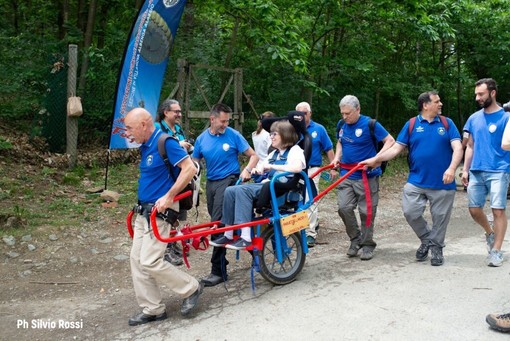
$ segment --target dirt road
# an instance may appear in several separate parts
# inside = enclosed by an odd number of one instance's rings
[[[419,242],[405,222],[400,211],[400,190],[382,190],[378,213],[376,236],[378,244],[374,260],[363,261],[345,256],[348,242],[337,214],[334,195],[320,204],[321,228],[317,246],[310,250],[304,269],[295,282],[284,286],[273,286],[257,274],[255,278],[256,291],[252,292],[250,280],[250,256],[243,252],[238,263],[231,254],[230,279],[226,287],[205,288],[197,313],[192,318],[182,319],[178,311],[181,300],[164,288],[169,319],[138,327],[129,327],[126,320],[138,310],[133,293],[128,261],[123,257],[129,254],[130,241],[123,227],[124,211],[103,211],[105,221],[113,216],[103,228],[70,227],[50,240],[47,235],[33,235],[29,241],[18,239],[13,247],[1,242],[0,340],[262,340],[273,339],[292,340],[506,340],[508,336],[490,330],[484,320],[487,313],[495,311],[510,311],[509,259],[499,268],[489,268],[484,263],[486,252],[482,230],[473,223],[467,211],[465,193],[458,190],[454,212],[446,239],[445,265],[433,268],[429,262],[417,263],[413,257]],[[208,273],[210,250],[204,252],[192,251],[190,273],[199,277]],[[35,250],[28,250],[29,243],[35,246]]]

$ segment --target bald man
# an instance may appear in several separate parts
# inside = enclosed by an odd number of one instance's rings
[[[124,122],[129,140],[140,144],[141,157],[137,213],[135,221],[133,241],[130,258],[132,277],[136,299],[142,311],[129,319],[128,324],[133,326],[166,319],[167,317],[165,305],[162,301],[159,285],[163,284],[184,298],[181,307],[181,314],[185,316],[190,314],[197,304],[202,291],[202,286],[195,278],[180,270],[164,260],[166,244],[157,240],[154,236],[149,219],[152,209],[156,208],[159,213],[156,221],[161,235],[169,235],[171,225],[161,218],[160,213],[168,213],[170,209],[177,213],[179,209],[179,204],[173,202],[175,196],[189,183],[197,171],[188,154],[175,139],[166,139],[165,147],[170,163],[180,173],[175,181],[168,173],[168,169],[158,151],[158,139],[163,132],[155,128],[152,117],[149,112],[142,108],[135,108],[126,115]]]

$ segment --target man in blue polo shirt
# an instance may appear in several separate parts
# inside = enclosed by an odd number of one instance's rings
[[[302,102],[297,105],[295,111],[305,112],[305,121],[308,132],[312,139],[312,150],[309,163],[308,174],[309,176],[316,172],[322,165],[322,153],[326,153],[326,154],[330,163],[334,158],[333,144],[324,126],[312,120],[312,110],[310,104],[306,102]],[[313,204],[308,210],[310,225],[306,230],[307,238],[307,243],[309,247],[313,247],[317,236],[317,232],[319,224],[318,213],[318,204]],[[319,192],[319,185],[320,175],[314,178],[314,184]],[[334,170],[330,171],[331,178],[334,178],[338,173]]]
[[[141,153],[140,174],[138,189],[138,202],[130,260],[133,284],[136,298],[143,311],[129,319],[128,324],[134,326],[167,318],[165,305],[162,301],[159,285],[162,284],[185,298],[181,306],[181,315],[188,315],[194,308],[202,291],[202,286],[195,278],[180,270],[164,260],[166,245],[155,238],[149,219],[153,208],[158,210],[157,223],[161,235],[168,235],[171,227],[159,214],[178,214],[179,204],[173,202],[174,198],[195,175],[196,169],[189,156],[175,139],[167,139],[165,145],[167,155],[173,168],[179,169],[179,175],[175,181],[168,175],[169,171],[158,151],[158,137],[162,134],[161,130],[155,128],[152,117],[148,111],[142,108],[135,108],[126,115],[125,122],[127,136],[130,141],[141,144],[140,149]]]
[[[194,161],[199,162],[201,158],[205,159],[207,172],[206,195],[208,212],[212,221],[221,221],[222,214],[224,193],[227,187],[236,183],[239,177],[244,181],[251,179],[251,171],[257,164],[258,158],[255,152],[241,134],[228,126],[232,109],[226,105],[221,103],[214,105],[210,113],[210,127],[200,134],[196,140],[192,157]],[[227,277],[227,268],[228,262],[225,257],[226,251],[224,247],[214,247],[211,259],[212,266],[211,273],[201,280],[207,288],[226,281]],[[242,153],[250,158],[247,165],[241,172],[238,157]],[[212,241],[222,237],[222,234],[214,234],[210,236]]]
[[[379,153],[376,157],[361,162],[372,168],[384,161],[391,160],[407,147],[409,148],[409,165],[410,171],[407,182],[403,190],[403,200],[402,205],[405,218],[422,243],[416,251],[416,260],[425,262],[431,250],[431,265],[440,267],[444,262],[443,251],[447,226],[450,218],[456,192],[455,171],[461,160],[463,151],[459,131],[451,119],[444,117],[440,118],[442,104],[437,93],[429,90],[418,97],[418,105],[419,115],[406,123],[397,137],[397,142],[388,151]],[[432,222],[431,226],[424,218],[423,214],[428,200]]]
[[[347,253],[348,257],[356,257],[361,249],[360,260],[369,260],[373,258],[376,243],[373,239],[374,222],[377,210],[379,186],[379,178],[382,173],[381,168],[377,167],[367,173],[367,184],[371,199],[371,220],[368,227],[366,223],[368,215],[369,203],[366,196],[366,185],[361,171],[356,171],[338,185],[338,212],[345,226],[351,242]],[[362,114],[358,97],[347,95],[341,99],[339,106],[344,124],[340,126],[337,132],[337,142],[334,161],[335,166],[340,166],[340,175],[342,176],[358,163],[363,160],[375,156],[377,152],[369,126],[371,118]],[[380,123],[376,122],[374,128],[374,135],[377,142],[384,141],[383,151],[391,147],[394,143],[394,139]],[[357,206],[361,220],[359,225],[355,212]]]

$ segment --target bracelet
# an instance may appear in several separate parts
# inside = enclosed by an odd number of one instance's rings
[[[249,173],[251,173],[252,169],[248,168],[250,167],[245,167],[245,169],[243,170],[245,170]]]

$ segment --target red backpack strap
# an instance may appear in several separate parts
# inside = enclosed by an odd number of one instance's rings
[[[439,117],[443,125],[448,132],[449,129],[449,125],[448,120],[444,116],[440,114]]]
[[[409,120],[408,131],[408,135],[410,136],[414,128],[415,123],[416,121],[416,117],[417,116],[413,117]]]

